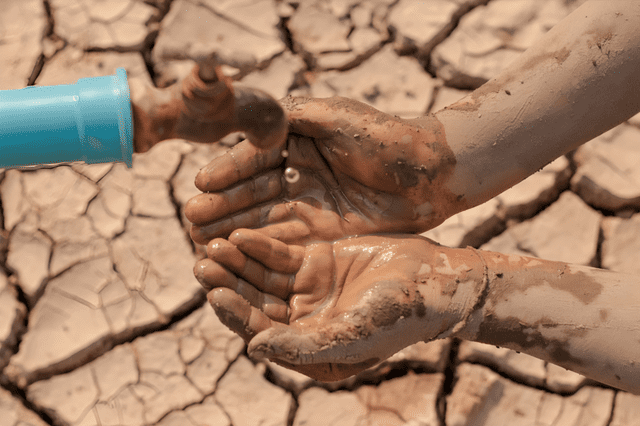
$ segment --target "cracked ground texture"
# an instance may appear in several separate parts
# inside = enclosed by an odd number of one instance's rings
[[[247,358],[244,343],[217,321],[191,271],[200,249],[190,242],[182,207],[197,191],[193,183],[197,171],[239,138],[231,135],[223,144],[199,145],[180,140],[166,141],[145,154],[135,156],[132,170],[121,164],[90,165],[74,164],[0,172],[0,426],[81,425],[85,426],[314,425],[634,425],[640,420],[640,397],[612,389],[552,364],[507,349],[456,340],[443,340],[415,345],[356,377],[332,384],[319,383],[270,363],[255,363]],[[486,81],[582,2],[567,0],[0,0],[0,89],[71,83],[79,78],[110,74],[122,66],[131,76],[162,86],[176,80],[191,68],[193,58],[215,51],[231,51],[252,59],[255,66],[242,80],[279,98],[286,95],[349,96],[392,114],[409,117],[434,111],[457,100]],[[483,205],[457,215],[424,235],[450,246],[474,246],[639,274],[640,228],[640,119],[639,115],[590,142]]]

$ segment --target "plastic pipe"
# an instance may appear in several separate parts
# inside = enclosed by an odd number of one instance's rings
[[[115,75],[79,79],[76,84],[51,86],[32,86],[23,89],[0,91],[0,168],[10,168],[23,166],[78,161],[89,163],[123,162],[132,168],[133,136],[130,94],[125,69],[118,68]]]

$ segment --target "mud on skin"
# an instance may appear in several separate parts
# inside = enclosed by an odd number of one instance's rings
[[[249,354],[256,358],[269,358],[319,380],[332,381],[353,375],[415,342],[433,339],[452,328],[469,312],[475,299],[461,294],[462,302],[456,301],[457,282],[461,280],[471,285],[482,282],[483,270],[469,265],[479,260],[473,251],[465,251],[456,257],[440,255],[443,249],[425,238],[411,235],[401,236],[394,235],[355,237],[328,243],[316,243],[303,246],[289,246],[289,253],[297,257],[296,251],[303,250],[304,258],[290,279],[284,280],[283,262],[274,262],[273,252],[284,243],[272,239],[268,240],[274,250],[268,250],[263,233],[251,230],[239,230],[230,235],[230,241],[214,240],[208,247],[208,258],[197,264],[206,271],[199,276],[202,286],[210,290],[209,299],[222,321],[249,343]],[[262,302],[264,298],[255,296],[256,292],[270,293],[275,285],[282,300],[290,307],[288,320],[277,319]],[[206,270],[225,267],[236,276],[235,282],[219,280]],[[236,283],[245,282],[240,290]],[[245,283],[251,283],[254,287],[250,290]],[[237,244],[235,253],[230,243]],[[448,309],[453,301],[456,307]]]
[[[640,302],[638,277],[599,269],[519,256],[479,251],[488,266],[489,285],[481,304],[468,318],[467,324],[458,334],[461,338],[509,348],[545,360],[609,385],[635,393],[640,393],[640,371],[634,364],[640,349],[640,340],[634,337],[638,335],[637,319],[633,314]],[[617,350],[610,350],[613,344]]]
[[[285,244],[254,230],[237,230],[225,244],[237,247],[235,256],[224,255],[224,251],[208,250],[210,258],[204,261],[229,270],[238,282],[244,280],[255,286],[238,288],[221,281],[201,282],[210,292],[210,300],[224,323],[246,339],[250,355],[259,358],[268,357],[312,377],[324,380],[337,380],[358,372],[357,367],[341,368],[336,366],[385,359],[409,344],[451,336],[507,347],[571,369],[601,382],[633,392],[640,392],[640,373],[633,362],[640,350],[637,338],[637,322],[629,312],[635,311],[640,300],[638,277],[539,259],[467,249],[450,249],[419,236],[390,234],[346,238],[330,243],[315,243],[304,246]],[[281,321],[256,293],[271,294],[276,272],[288,278],[280,277],[281,302],[289,305],[289,321]],[[625,342],[615,351],[610,351],[608,342]],[[257,263],[251,268],[246,267],[249,258]]]
[[[202,169],[196,179],[196,186],[204,192],[212,192],[220,203],[211,203],[211,195],[202,194],[189,201],[185,210],[188,219],[194,223],[191,233],[195,242],[204,244],[216,237],[227,237],[234,229],[265,227],[265,232],[276,232],[287,241],[318,240],[330,241],[351,235],[385,232],[422,232],[437,225],[453,214],[467,207],[463,194],[453,194],[447,188],[448,180],[456,166],[456,159],[447,145],[444,129],[434,116],[405,120],[383,113],[362,103],[346,98],[335,97],[326,99],[286,98],[283,103],[289,117],[290,132],[286,149],[288,156],[284,159],[280,154],[282,148],[267,150],[254,149],[243,142]],[[263,177],[272,170],[278,170],[279,176],[269,175],[272,181],[270,193],[253,191]],[[285,169],[290,167],[300,171],[299,181],[289,182],[282,177]],[[232,205],[225,201],[241,192],[249,195]],[[287,224],[295,223],[295,230],[287,229]]]

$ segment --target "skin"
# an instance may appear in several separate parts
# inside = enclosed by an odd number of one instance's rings
[[[595,380],[640,395],[640,327],[637,314],[640,303],[640,277],[616,272],[525,257],[483,252],[482,256],[487,266],[488,285],[484,300],[468,319],[464,327],[455,335],[461,338],[514,349],[582,374]]]
[[[640,350],[635,312],[640,304],[637,278],[545,261],[439,247],[414,236],[349,236],[385,232],[421,232],[435,226],[451,215],[484,202],[558,157],[640,111],[640,85],[635,84],[640,66],[640,3],[627,1],[591,2],[580,7],[498,76],[465,99],[431,116],[407,121],[389,116],[362,104],[344,99],[289,99],[282,103],[289,116],[290,134],[286,161],[280,154],[281,148],[257,149],[244,142],[200,171],[195,184],[203,193],[188,203],[185,214],[194,224],[191,235],[196,243],[210,243],[208,258],[196,264],[196,272],[221,320],[249,342],[249,353],[257,358],[266,357],[321,380],[335,380],[356,373],[415,341],[454,336],[509,347],[553,362],[624,390],[639,393],[640,371],[634,364]],[[282,171],[288,166],[299,168],[302,178],[294,184],[282,180]],[[195,121],[188,130],[198,136],[201,122]]]
[[[634,393],[640,393],[640,328],[636,315],[640,301],[640,278],[608,271],[525,257],[468,249],[450,249],[420,236],[391,234],[348,238],[330,243],[317,243],[304,246],[288,245],[254,230],[236,230],[227,240],[212,240],[207,247],[208,258],[196,264],[195,274],[208,293],[209,300],[222,322],[248,341],[248,354],[256,359],[268,358],[319,380],[339,380],[361,371],[413,343],[451,336],[511,348],[562,366],[609,385]]]
[[[214,238],[228,236],[235,228],[262,228],[265,233],[289,242],[302,239],[331,241],[351,235],[384,232],[424,232],[436,226],[449,216],[482,203],[524,179],[556,158],[640,112],[640,85],[636,84],[640,68],[640,3],[622,0],[587,2],[555,27],[498,76],[457,103],[432,115],[411,120],[405,120],[390,116],[356,101],[340,98],[312,99],[288,98],[282,103],[288,115],[291,135],[287,148],[292,155],[285,161],[276,150],[259,151],[243,144],[214,160],[197,175],[196,186],[205,193],[187,203],[185,214],[194,224],[191,233],[194,241],[203,244]],[[299,184],[291,184],[283,180],[270,183],[271,192],[234,198],[236,193],[264,186],[265,175],[273,170],[281,173],[289,166],[299,168],[304,175]]]
[[[249,343],[248,353],[255,359],[268,358],[319,380],[330,381],[345,378],[377,363],[410,344],[435,339],[461,321],[474,298],[462,300],[453,305],[456,277],[443,275],[434,279],[425,263],[442,264],[430,241],[416,236],[390,235],[347,238],[333,243],[322,242],[304,246],[288,245],[253,230],[237,230],[226,240],[217,238],[207,245],[208,258],[196,263],[195,275],[206,290],[210,301],[222,321]],[[451,267],[466,270],[465,263],[477,262],[477,255],[470,250],[466,256],[458,256]],[[465,280],[474,282],[483,277],[473,271],[459,275]]]
[[[596,0],[585,3],[553,28],[496,77],[466,97],[436,114],[445,127],[448,141],[457,158],[456,172],[448,184],[452,192],[464,193],[470,204],[477,205],[497,195],[560,156],[627,120],[640,111],[640,88],[637,82],[640,76],[640,3],[626,0],[601,1]]]
[[[433,116],[405,120],[382,113],[373,108],[353,100],[339,97],[326,99],[287,99],[283,104],[289,117],[290,129],[286,159],[281,156],[281,149],[261,150],[243,142],[199,172],[195,185],[205,193],[195,197],[186,204],[185,214],[193,224],[191,235],[194,241],[204,244],[216,237],[226,237],[236,228],[262,226],[264,232],[288,242],[306,239],[330,241],[350,235],[392,231],[416,232],[436,226],[454,213],[465,208],[464,202],[444,188],[447,176],[453,172],[455,161],[445,142],[442,127]],[[293,166],[302,175],[297,182],[291,183],[282,178],[282,169]]]

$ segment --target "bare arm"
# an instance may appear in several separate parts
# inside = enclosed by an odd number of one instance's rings
[[[606,384],[635,393],[640,393],[640,279],[634,276],[593,268],[512,255],[478,251],[486,265],[486,290],[462,328],[455,334],[462,338],[514,349],[564,367]]]
[[[464,194],[470,206],[478,205],[522,180],[556,158],[628,119],[640,110],[640,2],[625,0],[587,2],[558,24],[499,75],[457,103],[436,113],[445,128],[447,141],[457,158],[456,169],[448,187],[456,194]]]
[[[402,119],[385,114],[359,102],[344,98],[287,98],[283,105],[287,113],[292,137],[287,148],[290,154],[285,162],[279,155],[280,148],[260,152],[242,143],[201,170],[196,179],[196,186],[205,193],[190,200],[184,212],[194,224],[191,234],[194,241],[203,244],[216,237],[226,237],[237,228],[265,228],[265,232],[287,241],[304,239],[329,241],[346,236],[383,232],[425,232],[454,214],[481,204],[522,180],[554,159],[627,119],[640,110],[640,30],[640,2],[617,0],[588,2],[561,22],[501,74],[459,102],[433,115],[411,119]],[[286,166],[300,170],[302,178],[298,183],[289,183],[280,177]],[[240,202],[227,202],[237,191],[250,193]],[[277,191],[254,191],[266,181]]]

